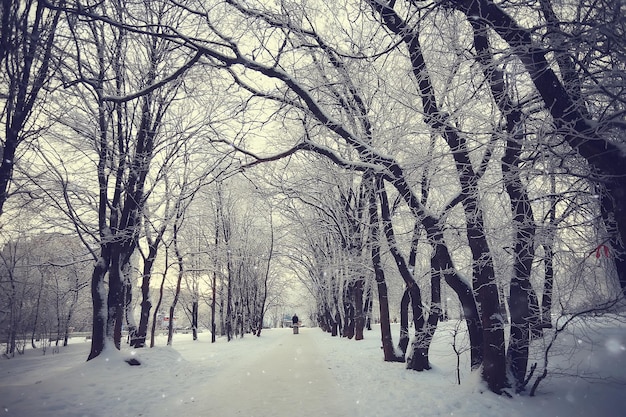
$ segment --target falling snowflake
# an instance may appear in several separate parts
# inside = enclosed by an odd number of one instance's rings
[[[612,338],[611,338],[606,341],[605,346],[609,353],[615,354],[619,354],[625,351],[626,351],[626,348],[622,342],[616,339]]]

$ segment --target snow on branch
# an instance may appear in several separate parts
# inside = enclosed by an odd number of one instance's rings
[[[304,141],[283,152],[268,156],[260,156],[252,152],[230,142],[225,140],[216,140],[213,142],[224,143],[228,145],[238,152],[253,159],[253,161],[241,165],[240,169],[241,171],[263,163],[274,162],[293,155],[300,151],[310,151],[326,157],[342,168],[362,172],[368,170],[380,173],[383,173],[382,168],[378,165],[362,162],[350,161],[340,156],[330,148],[308,141]]]
[[[117,103],[121,103],[130,101],[148,94],[157,89],[177,79],[198,62],[203,55],[201,53],[197,52],[191,59],[170,75],[158,81],[143,89],[128,95],[122,96],[106,96],[102,97],[102,101],[108,101]]]

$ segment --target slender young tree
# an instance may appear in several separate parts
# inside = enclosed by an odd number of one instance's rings
[[[390,319],[388,297],[388,293],[384,270],[381,263],[381,247],[379,234],[380,224],[376,194],[375,176],[371,175],[366,175],[364,179],[366,182],[367,195],[369,196],[370,238],[369,244],[371,248],[372,260],[378,292],[380,315],[380,319],[382,346],[385,361],[404,361],[404,358],[397,355],[394,348],[390,326]]]
[[[407,354],[407,368],[418,371],[431,369],[428,353],[430,345],[435,333],[441,310],[440,279],[440,272],[437,268],[437,264],[433,261],[431,273],[431,295],[430,310],[428,314],[424,311],[421,291],[405,258],[401,253],[398,247],[391,219],[388,196],[381,178],[377,182],[377,191],[380,201],[383,226],[389,249],[394,259],[406,287],[403,302],[408,304],[409,299],[411,304],[415,331],[415,336],[412,342],[411,347]],[[403,351],[407,350],[405,345]]]

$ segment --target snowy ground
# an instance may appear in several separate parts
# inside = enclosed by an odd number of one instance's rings
[[[406,416],[523,417],[594,416],[615,417],[626,415],[626,328],[614,325],[594,326],[593,332],[586,328],[563,336],[555,350],[560,356],[551,359],[556,374],[541,384],[537,397],[519,396],[509,399],[486,392],[477,378],[466,370],[466,357],[461,358],[461,386],[456,383],[456,356],[452,349],[453,321],[440,325],[431,353],[432,371],[419,373],[405,370],[403,364],[383,363],[378,329],[366,333],[366,340],[358,342],[331,337],[316,328],[302,328],[300,335],[293,335],[290,329],[264,330],[261,338],[249,336],[229,343],[222,339],[211,345],[209,333],[201,333],[199,341],[193,342],[190,335],[176,334],[173,347],[164,347],[164,339],[158,340],[156,349],[109,351],[94,361],[85,362],[90,345],[83,340],[74,339],[70,345],[56,353],[31,350],[10,360],[0,358],[0,416],[134,417],[209,416],[324,416],[401,417]],[[138,357],[143,365],[130,367],[122,360],[130,356]]]

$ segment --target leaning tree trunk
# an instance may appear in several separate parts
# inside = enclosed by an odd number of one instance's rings
[[[401,301],[400,310],[400,333],[399,348],[405,356],[406,354],[410,339],[408,327],[409,327],[408,311],[409,303],[412,302],[408,284],[405,288]],[[411,271],[415,271],[416,260],[420,234],[419,222],[416,222],[414,226],[410,252],[408,261],[409,265],[408,266]],[[422,185],[422,203],[426,204],[428,195],[427,182],[423,176]]]
[[[269,250],[267,264],[264,275],[262,289],[259,297],[260,299],[254,305],[258,304],[259,308],[258,317],[256,321],[256,336],[260,337],[263,327],[266,311],[266,307],[268,292],[268,285],[270,277],[271,267],[271,263],[274,252],[274,230],[272,213],[270,213],[270,248]]]
[[[376,283],[378,290],[382,347],[385,361],[394,361],[392,362],[404,361],[404,358],[396,355],[391,332],[388,297],[388,292],[383,268],[381,263],[379,233],[379,223],[377,201],[375,191],[374,177],[369,175],[363,180],[367,182],[369,199],[370,239],[371,254]]]
[[[401,299],[400,310],[400,334],[398,346],[399,350],[406,356],[408,345],[410,340],[409,331],[409,315],[408,317],[409,303],[411,302],[411,298],[409,290],[409,286],[404,289],[403,295]]]
[[[507,137],[505,154],[501,162],[504,184],[509,197],[514,231],[513,250],[514,255],[513,274],[510,284],[509,306],[511,317],[511,329],[507,354],[509,370],[515,384],[515,389],[519,392],[524,386],[532,330],[539,331],[540,313],[537,298],[530,280],[534,255],[535,222],[529,197],[521,179],[520,159],[522,151],[523,134],[521,109],[515,105],[507,90],[503,72],[498,68],[493,56],[488,36],[488,29],[484,21],[470,21],[474,31],[474,46],[485,77],[488,82],[492,96],[502,114],[507,119],[506,128]]]
[[[425,369],[430,369],[429,358],[428,352],[434,336],[441,313],[441,281],[440,277],[441,273],[437,268],[438,263],[434,256],[431,260],[431,296],[430,311],[426,320],[422,317],[419,321],[423,327],[419,333],[416,324],[416,336],[413,342],[412,352],[407,358],[407,368],[419,371]],[[416,312],[414,307],[414,318]],[[415,323],[419,322],[414,319]]]
[[[173,341],[173,337],[175,322],[175,309],[179,299],[182,280],[184,273],[183,257],[180,251],[178,231],[183,219],[182,213],[180,212],[180,208],[177,209],[177,214],[173,229],[173,239],[174,247],[178,268],[177,282],[173,300],[169,310],[169,317],[168,334],[167,345],[171,346]]]
[[[551,67],[546,57],[546,48],[537,44],[533,39],[530,31],[522,27],[510,16],[491,0],[460,0],[449,4],[467,15],[469,21],[481,20],[488,24],[511,48],[520,59],[542,99],[546,109],[551,114],[558,131],[573,149],[577,151],[598,173],[604,176],[606,191],[602,196],[601,203],[605,211],[613,213],[614,227],[611,243],[617,256],[624,256],[626,238],[626,182],[622,179],[626,178],[626,157],[614,143],[601,136],[581,105],[575,101],[576,97],[571,95]],[[616,260],[617,275],[622,292],[626,296],[626,260]]]
[[[150,284],[152,271],[161,242],[166,229],[166,223],[158,230],[154,239],[148,239],[148,253],[143,262],[141,292],[142,296],[140,306],[141,307],[139,324],[136,332],[130,343],[132,347],[139,348],[144,347],[146,342],[148,327],[152,305],[150,297]]]
[[[378,177],[376,183],[376,192],[380,200],[382,221],[385,235],[390,252],[394,259],[401,276],[405,283],[410,294],[409,298],[411,302],[415,331],[415,336],[407,356],[407,368],[418,371],[431,369],[428,358],[428,352],[434,331],[429,335],[429,329],[426,325],[425,313],[422,304],[421,291],[397,245],[389,207],[389,202],[382,177]]]
[[[526,194],[521,192],[517,185],[507,184],[514,216],[513,223],[516,228],[514,247],[515,258],[510,287],[509,309],[511,316],[511,326],[509,342],[509,348],[507,353],[509,369],[515,383],[515,389],[519,392],[524,387],[531,336],[531,330],[539,328],[540,313],[537,298],[530,279],[534,254],[534,237],[535,231],[534,220],[526,217],[533,214]]]
[[[395,11],[392,7],[372,0],[370,4],[380,15],[386,27],[394,33],[401,37],[409,52],[413,73],[417,82],[425,116],[425,120],[433,130],[442,134],[451,148],[459,176],[463,206],[466,214],[468,242],[473,256],[473,286],[476,292],[483,332],[483,360],[482,375],[491,390],[498,393],[507,387],[503,320],[499,314],[498,294],[491,256],[484,232],[482,214],[476,201],[477,179],[466,151],[464,138],[449,120],[445,113],[441,112],[437,103],[435,93],[421,48],[418,30],[408,25]],[[442,246],[437,241],[436,246]]]

